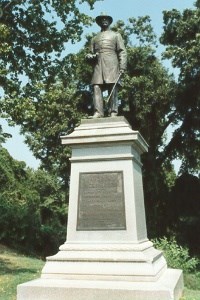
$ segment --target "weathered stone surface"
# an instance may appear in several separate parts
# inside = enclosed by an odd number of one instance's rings
[[[114,300],[131,300],[135,299],[140,300],[178,300],[181,296],[183,288],[183,281],[182,272],[179,270],[168,269],[160,278],[157,282],[142,282],[121,281],[123,282],[115,281],[77,280],[47,279],[40,279],[23,284],[18,286],[18,299],[23,300],[64,300],[68,299],[73,300],[101,300],[105,299]]]

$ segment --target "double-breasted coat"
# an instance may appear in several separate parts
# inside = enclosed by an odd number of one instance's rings
[[[97,56],[96,62],[94,66],[94,70],[92,79],[91,84],[95,85],[95,84],[99,85],[107,83],[115,83],[119,75],[119,70],[126,70],[127,60],[127,56],[126,51],[123,40],[120,34],[116,32],[110,30],[100,32],[92,39],[91,44],[91,52]]]

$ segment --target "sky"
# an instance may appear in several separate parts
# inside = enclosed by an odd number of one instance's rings
[[[181,11],[187,8],[192,8],[195,0],[105,0],[103,1],[98,1],[95,5],[95,9],[88,13],[89,16],[95,17],[102,12],[105,12],[113,17],[113,22],[117,21],[117,20],[121,19],[125,21],[132,17],[136,17],[140,16],[149,15],[151,18],[154,29],[157,34],[160,34],[162,30],[162,12],[165,10],[170,10],[175,8]],[[84,12],[88,12],[87,5],[84,5]],[[99,29],[98,25],[96,25],[96,29]]]
[[[90,11],[88,5],[85,4],[81,5],[81,10],[85,13],[95,18],[96,16],[101,14],[102,11],[113,17],[113,21],[114,23],[119,20],[124,20],[125,22],[131,17],[135,17],[149,15],[151,19],[153,28],[158,37],[161,35],[163,28],[163,19],[162,12],[165,10],[171,10],[175,8],[180,11],[185,9],[194,7],[194,0],[105,0],[101,1],[101,0],[94,5],[94,10]],[[34,158],[31,152],[25,144],[24,141],[24,137],[19,133],[20,129],[19,126],[12,127],[8,127],[5,120],[1,120],[0,123],[2,125],[4,132],[12,133],[12,138],[8,139],[8,140],[4,146],[14,158],[21,161],[25,161],[28,166],[35,169],[39,166],[40,162]],[[84,35],[81,42],[74,45],[67,44],[66,52],[77,52],[83,45],[85,40]],[[89,32],[95,32],[99,31],[98,25],[94,23],[92,28],[85,30],[85,35]],[[170,69],[171,72],[174,72],[171,68],[170,62],[165,62],[165,66]],[[159,45],[158,49],[158,53],[162,53],[160,52],[163,51],[163,47]],[[177,161],[176,168],[178,168],[179,164]]]

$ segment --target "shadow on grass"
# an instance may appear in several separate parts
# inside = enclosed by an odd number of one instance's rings
[[[36,271],[34,268],[30,269],[32,268],[22,268],[15,266],[17,265],[12,265],[12,264],[9,259],[0,259],[0,273],[1,275],[10,274],[16,275],[22,273],[28,273],[32,274],[37,272]]]

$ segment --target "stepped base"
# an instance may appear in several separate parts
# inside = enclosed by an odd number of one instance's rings
[[[72,280],[112,281],[157,281],[167,268],[166,263],[161,251],[154,248],[152,242],[148,241],[148,240],[140,243],[117,243],[113,244],[101,243],[92,244],[86,243],[66,243],[60,247],[60,251],[54,256],[48,257],[45,265],[42,271],[42,279],[59,279]]]
[[[181,296],[183,288],[183,280],[182,271],[180,270],[167,269],[159,279],[155,282],[144,282],[116,281],[77,280],[49,279],[39,279],[22,284],[18,286],[17,300],[58,300],[64,300],[68,299],[73,300],[102,300],[106,299],[113,300],[131,300],[135,299],[140,300],[178,300]]]

